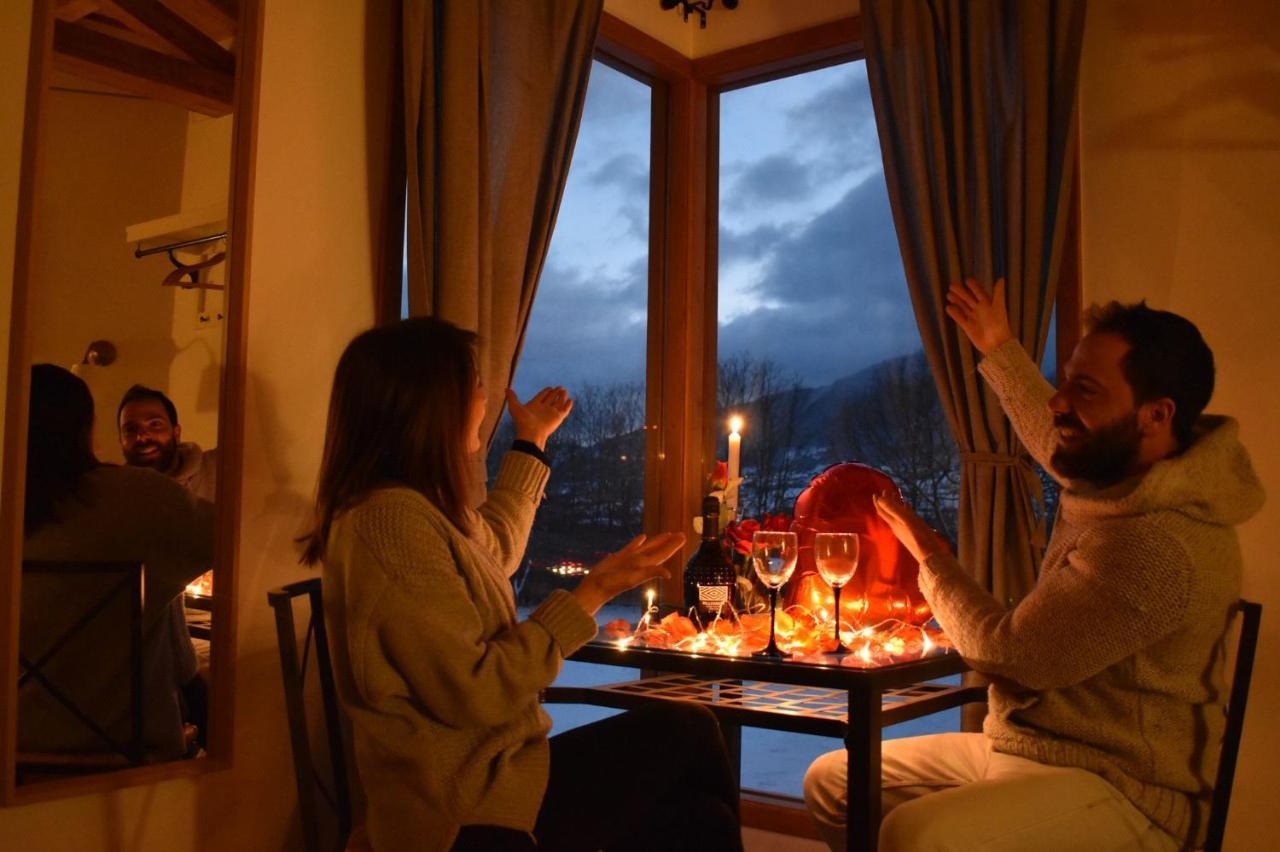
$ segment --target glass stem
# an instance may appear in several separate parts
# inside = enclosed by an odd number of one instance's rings
[[[833,586],[834,593],[835,613],[834,617],[836,649],[839,650],[842,643],[840,635],[840,608],[841,586]]]
[[[769,647],[772,651],[776,649],[775,627],[776,621],[776,607],[777,589],[770,587],[770,594],[771,603],[770,640]]]

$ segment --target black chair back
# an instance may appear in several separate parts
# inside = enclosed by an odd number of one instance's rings
[[[326,632],[320,578],[314,578],[294,583],[269,591],[268,600],[275,613],[286,704],[304,839],[308,852],[345,851],[352,829],[352,808],[341,715]],[[317,760],[313,750],[304,697],[307,669],[312,650],[323,703],[325,735],[329,756],[329,772],[333,786],[326,785],[317,768]],[[306,597],[310,606],[300,654],[294,615],[294,600]],[[337,836],[326,846],[322,840],[321,797],[338,823]]]
[[[143,597],[143,566],[141,562],[37,561],[22,562],[22,613],[19,634],[19,691],[41,691],[84,727],[99,748],[88,752],[63,753],[25,746],[20,733],[18,764],[50,769],[61,765],[80,770],[96,764],[108,769],[113,762],[135,767],[145,761],[142,625]],[[86,705],[86,699],[76,695],[78,684],[59,681],[55,671],[69,654],[84,653],[87,647],[93,647],[96,667],[111,671],[128,670],[127,735],[122,737],[118,720],[96,717],[104,708]],[[117,648],[128,659],[108,660],[95,655],[108,653]]]
[[[1227,817],[1237,761],[1259,631],[1262,605],[1241,599],[1237,606],[1242,618],[1235,662],[1227,708],[1226,720],[1218,770],[1209,817],[1207,838],[1204,848],[1205,852],[1220,852],[1224,839]]]

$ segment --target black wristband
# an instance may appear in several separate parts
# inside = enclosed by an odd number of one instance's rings
[[[532,456],[550,468],[550,461],[544,451],[537,447],[537,445],[529,441],[517,439],[511,445],[511,451],[521,452]]]

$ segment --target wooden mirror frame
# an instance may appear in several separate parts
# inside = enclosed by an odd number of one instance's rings
[[[32,18],[18,203],[3,452],[3,481],[0,485],[0,625],[0,764],[0,807],[105,791],[230,768],[233,752],[237,570],[243,443],[247,289],[252,219],[263,0],[237,0],[238,21],[232,112],[233,117],[228,229],[225,353],[219,400],[217,479],[219,486],[214,565],[220,570],[213,597],[209,724],[207,756],[20,786],[16,785],[16,683],[23,540],[23,502],[31,343],[29,334],[31,275],[35,232],[34,203],[40,188],[46,100],[53,60],[53,38],[57,0],[36,0]]]

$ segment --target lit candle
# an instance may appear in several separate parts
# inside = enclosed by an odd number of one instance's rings
[[[738,492],[737,481],[740,475],[741,437],[739,433],[743,425],[742,418],[735,415],[730,420],[730,434],[728,438],[728,454],[727,475],[728,481],[726,496],[730,512],[736,515],[738,503]]]

